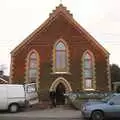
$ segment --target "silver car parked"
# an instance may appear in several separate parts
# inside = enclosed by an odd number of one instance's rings
[[[84,118],[89,118],[93,120],[104,120],[104,118],[120,118],[120,94],[116,93],[115,95],[115,93],[113,94],[109,96],[108,96],[102,100],[100,101],[95,101],[87,102],[82,105],[81,111],[83,115]]]

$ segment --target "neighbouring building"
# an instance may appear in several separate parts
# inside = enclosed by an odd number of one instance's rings
[[[111,89],[110,73],[109,64],[109,54],[104,47],[99,44],[80,24],[75,21],[72,14],[61,3],[49,16],[49,18],[41,25],[11,52],[11,62],[10,79],[10,83],[18,83],[22,84],[27,83],[32,83],[30,82],[36,83],[36,86],[41,95],[48,96],[47,92],[55,90],[58,95],[62,92],[76,91],[78,89],[82,91],[92,91],[90,90],[99,91],[110,91]]]
[[[2,70],[0,70],[0,84],[7,84],[9,81],[9,77],[10,76],[4,75],[4,71]]]

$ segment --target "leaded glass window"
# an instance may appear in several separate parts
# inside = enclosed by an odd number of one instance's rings
[[[38,75],[37,61],[37,54],[34,52],[32,52],[29,57],[29,61],[28,72],[28,81],[32,83],[35,83]]]
[[[92,89],[93,87],[93,60],[92,55],[88,52],[86,52],[83,57],[83,73],[84,79],[83,77],[84,81],[83,84],[84,82],[84,89]]]
[[[65,45],[65,44],[61,41],[57,43],[55,47],[55,72],[67,72],[67,49]]]

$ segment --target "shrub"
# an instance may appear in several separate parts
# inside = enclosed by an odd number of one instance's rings
[[[106,96],[110,95],[112,92],[103,92],[91,91],[93,92],[89,91],[85,91],[87,92],[71,92],[65,95],[66,97],[69,102],[74,108],[79,109],[81,108],[81,104],[85,103],[83,102],[91,101],[96,100],[94,101],[102,99]]]

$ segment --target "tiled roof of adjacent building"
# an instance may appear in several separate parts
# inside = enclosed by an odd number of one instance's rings
[[[0,71],[0,83],[8,83],[9,79],[9,76],[3,74],[5,73],[2,71]]]

